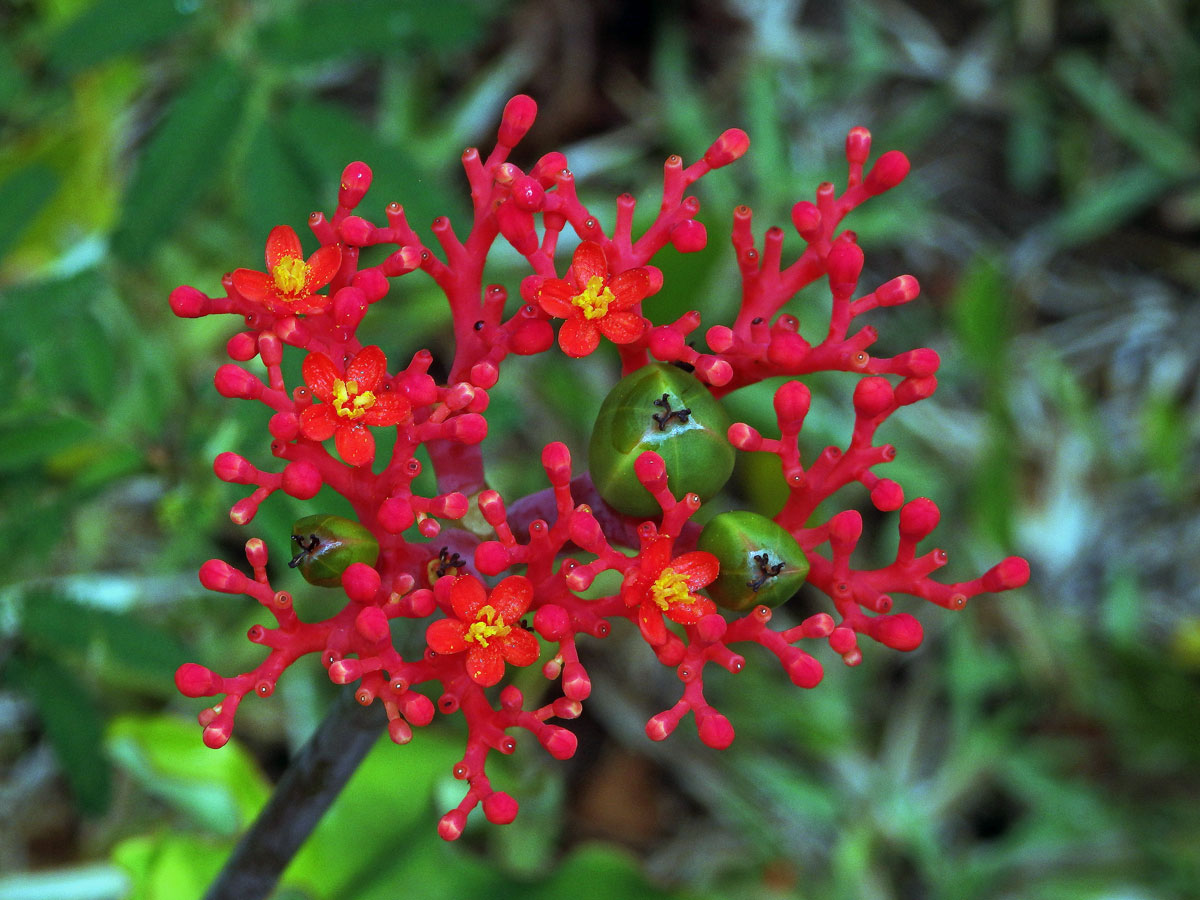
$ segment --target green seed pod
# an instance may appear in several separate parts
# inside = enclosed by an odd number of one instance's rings
[[[594,486],[609,505],[629,515],[651,517],[662,511],[656,501],[637,479],[633,467],[639,455],[652,450],[663,458],[672,493],[677,497],[692,492],[707,500],[723,487],[732,472],[735,453],[726,436],[730,421],[722,406],[694,376],[671,364],[654,363],[637,370],[617,383],[603,402],[592,432],[589,448],[589,467]]]
[[[336,587],[341,585],[341,576],[352,563],[360,562],[373,566],[378,558],[380,547],[374,535],[360,523],[330,514],[319,514],[302,518],[293,525],[292,538],[298,552],[289,563],[290,568],[298,568],[308,582],[317,586]]]
[[[705,526],[698,540],[697,548],[714,554],[720,562],[720,572],[717,579],[707,587],[707,593],[719,606],[736,611],[745,611],[760,605],[774,607],[788,600],[805,581],[809,568],[806,556],[792,535],[772,520],[750,511],[733,511],[718,514]]]

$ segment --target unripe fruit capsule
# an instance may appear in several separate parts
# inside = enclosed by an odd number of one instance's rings
[[[675,365],[658,363],[645,366],[622,379],[604,400],[594,426],[589,447],[589,466],[594,486],[609,505],[627,515],[651,517],[661,512],[657,501],[641,484],[634,469],[639,457],[649,450],[659,455],[665,465],[669,489],[677,496],[691,492],[704,500],[713,496],[731,476],[735,453],[726,436],[731,421],[722,406],[696,378]]]
[[[753,512],[741,510],[722,513],[714,517],[704,528],[696,546],[717,556],[721,567],[718,578],[706,588],[707,593],[719,606],[736,611],[745,611],[761,605],[774,607],[788,600],[805,581],[809,568],[807,557],[792,535],[772,520]]]
[[[311,584],[329,587],[340,587],[342,575],[351,564],[358,563],[374,566],[380,551],[378,542],[372,533],[360,523],[331,514],[318,514],[300,519],[293,525],[292,538],[298,552],[289,563],[290,567],[299,569],[303,577]]]

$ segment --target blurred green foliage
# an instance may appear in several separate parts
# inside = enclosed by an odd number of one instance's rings
[[[394,897],[398,884],[421,885],[423,896],[563,896],[1188,898],[1199,884],[1200,608],[1197,592],[1198,411],[1195,286],[1200,280],[1200,14],[1192,4],[1014,1],[826,5],[742,0],[658,4],[356,0],[120,0],[0,1],[0,358],[0,526],[9,546],[0,597],[0,803],[0,898],[198,897],[270,790],[271,778],[326,710],[333,691],[317,667],[296,666],[269,703],[248,703],[226,751],[206,751],[170,673],[189,658],[245,670],[260,652],[241,638],[257,610],[201,591],[193,572],[209,556],[236,560],[245,537],[225,516],[237,494],[208,468],[222,449],[266,457],[262,411],[218,398],[210,385],[230,323],[171,319],[165,297],[180,282],[216,291],[221,272],[259,264],[266,231],[331,205],[342,166],[362,158],[376,171],[368,209],[399,199],[415,224],[467,210],[456,158],[464,146],[488,141],[505,98],[523,89],[543,107],[518,163],[562,147],[597,210],[628,189],[652,209],[660,159],[673,151],[694,159],[725,126],[749,130],[750,156],[700,186],[711,247],[689,259],[664,254],[660,321],[699,307],[710,324],[734,310],[738,292],[725,237],[732,205],[751,204],[759,233],[823,180],[843,178],[839,139],[851,125],[870,125],[879,150],[902,147],[916,163],[909,183],[853,215],[873,280],[911,270],[925,285],[921,301],[877,314],[882,354],[931,345],[944,357],[939,395],[889,420],[883,436],[901,451],[888,475],[941,505],[951,574],[968,577],[1011,550],[1032,558],[1033,585],[955,616],[922,611],[929,639],[911,659],[870,649],[856,671],[825,658],[826,682],[804,695],[760,657],[736,677],[713,677],[710,695],[739,729],[733,749],[716,755],[682,729],[663,746],[644,741],[642,722],[673,700],[673,676],[616,639],[586,649],[595,682],[576,764],[547,763],[527,741],[494,777],[523,802],[514,826],[477,828],[449,847],[433,831],[462,739],[451,721],[421,731],[407,748],[378,747],[288,871],[278,897]],[[510,361],[490,409],[489,475],[507,497],[542,488],[541,473],[525,464],[547,439],[566,439],[578,456],[614,360],[601,354],[567,368],[552,356]],[[444,355],[447,314],[434,289],[413,275],[368,316],[364,331],[398,359],[426,346]],[[806,457],[848,437],[850,379],[816,378]],[[770,513],[777,473],[754,456],[738,465],[741,501]],[[273,497],[250,528],[281,543],[304,505]],[[729,398],[737,418],[771,429],[769,384]],[[794,303],[807,336],[824,330],[824,296],[814,289]],[[887,559],[895,520],[875,515],[863,563]],[[487,272],[515,296],[519,267],[499,257]],[[777,614],[794,619],[810,611],[804,594]]]

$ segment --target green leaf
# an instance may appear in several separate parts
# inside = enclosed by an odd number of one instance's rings
[[[114,238],[113,249],[120,258],[131,261],[144,257],[155,245],[173,232],[220,172],[240,118],[245,96],[245,76],[219,57],[196,71],[190,81],[172,103],[164,119],[142,154],[127,193],[123,216]]]
[[[252,234],[264,242],[272,227],[281,224],[291,224],[303,233],[302,226],[310,212],[320,204],[319,181],[287,142],[282,139],[269,118],[259,124],[246,156],[244,188],[239,195],[241,209]]]
[[[46,52],[50,66],[64,73],[74,73],[121,54],[137,51],[160,42],[185,29],[190,24],[189,7],[194,10],[195,5],[159,0],[98,0],[68,22],[51,40]]]
[[[159,834],[133,838],[122,842],[113,849],[111,859],[128,873],[133,883],[131,892],[122,896],[126,900],[160,900],[164,898],[200,897],[219,872],[231,850],[231,842],[221,842],[197,836],[162,830]]]
[[[38,410],[22,410],[21,414],[5,416],[5,420],[0,422],[0,474],[8,474],[42,467],[50,455],[102,438],[95,425],[75,417],[45,418],[39,422],[35,415]]]
[[[111,787],[109,766],[98,754],[104,725],[97,703],[88,690],[71,672],[49,656],[36,653],[26,656],[19,656],[10,661],[6,675],[32,698],[48,737],[53,746],[63,772],[81,809],[88,814],[97,815],[106,811],[110,803]]]
[[[57,189],[59,181],[58,175],[46,166],[35,164],[16,171],[0,184],[0,206],[7,227],[0,229],[0,259],[4,256],[17,242],[35,216],[51,198]]]
[[[164,800],[189,816],[200,825],[217,834],[232,836],[250,823],[269,795],[269,786],[248,752],[235,740],[219,750],[212,750],[202,743],[199,728],[195,723],[164,716],[148,717],[127,715],[115,719],[110,725],[104,742],[112,758],[148,793]]]

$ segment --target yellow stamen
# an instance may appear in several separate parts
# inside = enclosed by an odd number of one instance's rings
[[[333,392],[333,405],[338,416],[354,419],[361,417],[374,404],[376,399],[373,393],[369,391],[359,393],[356,381],[344,382],[335,378]]]
[[[696,598],[689,590],[686,578],[668,567],[663,569],[661,573],[651,587],[651,596],[656,605],[665,612],[671,603],[689,603],[694,602]]]
[[[307,295],[306,286],[309,266],[302,258],[289,256],[282,259],[274,266],[271,273],[278,293],[288,299],[296,299]]]
[[[498,616],[494,608],[490,604],[482,607],[477,614],[477,621],[468,627],[465,640],[478,642],[482,647],[487,647],[489,638],[506,636],[511,630],[511,626],[505,624],[502,618]]]
[[[594,276],[588,280],[585,290],[571,299],[572,304],[583,310],[584,317],[589,320],[599,318],[607,315],[609,306],[616,299],[613,293],[605,284],[604,279],[599,276]]]

